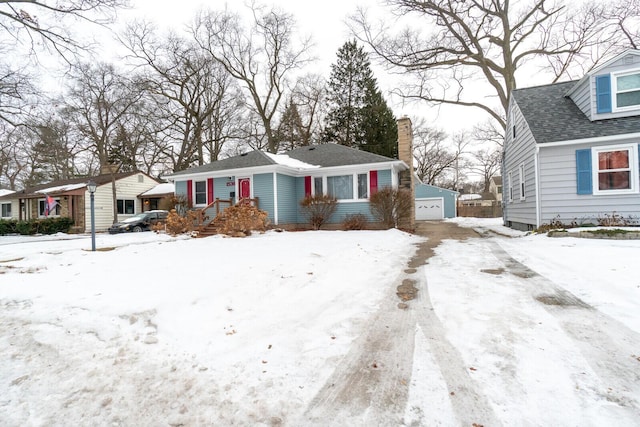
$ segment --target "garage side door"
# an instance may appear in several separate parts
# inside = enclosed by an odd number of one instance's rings
[[[444,219],[444,198],[422,198],[415,200],[415,210],[416,220],[440,220]]]

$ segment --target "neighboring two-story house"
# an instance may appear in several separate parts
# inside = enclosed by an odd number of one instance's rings
[[[513,90],[509,106],[503,156],[503,218],[506,226],[529,231],[551,221],[586,223],[597,223],[598,219],[614,214],[632,220],[640,218],[640,183],[638,147],[640,143],[640,50],[629,50],[593,69],[580,80],[543,86]]]

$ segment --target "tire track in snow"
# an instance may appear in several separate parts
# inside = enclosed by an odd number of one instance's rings
[[[532,297],[539,301],[547,311],[555,317],[562,328],[576,343],[581,352],[582,356],[608,389],[602,398],[623,407],[633,408],[640,417],[640,372],[637,361],[632,355],[637,355],[640,341],[640,334],[632,330],[625,325],[582,301],[578,297],[537,273],[513,258],[494,240],[488,240],[492,252],[505,266],[507,272],[513,274],[524,288],[529,289]]]

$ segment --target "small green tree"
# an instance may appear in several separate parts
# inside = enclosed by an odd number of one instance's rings
[[[389,187],[384,187],[370,197],[370,210],[373,216],[387,228],[392,228],[397,227],[399,223],[409,220],[411,216],[411,210],[412,202],[411,193],[404,189],[393,189]]]
[[[337,207],[337,200],[331,196],[325,195],[320,195],[312,196],[308,195],[300,203],[303,216],[308,220],[314,230],[319,230],[323,224],[329,220],[334,213]]]

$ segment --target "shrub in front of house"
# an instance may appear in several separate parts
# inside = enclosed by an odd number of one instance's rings
[[[402,189],[394,189],[386,187],[381,189],[370,197],[370,210],[375,219],[383,224],[387,228],[392,228],[397,227],[399,223],[410,220],[411,216],[412,199],[410,191]]]
[[[329,221],[337,208],[337,200],[333,197],[326,195],[317,195],[315,196],[306,196],[300,203],[302,215],[303,215],[314,230],[319,230],[323,224]]]
[[[157,227],[152,228],[155,231],[160,231],[161,229],[165,229],[167,233],[173,236],[192,232],[197,221],[198,212],[191,210],[185,211],[184,214],[180,214],[176,209],[171,209],[168,214],[165,224],[157,224]]]
[[[226,209],[215,218],[212,223],[216,228],[218,232],[227,235],[237,237],[248,236],[254,231],[265,232],[269,224],[268,213],[254,206],[247,204],[239,204]]]
[[[342,226],[343,230],[362,230],[366,228],[368,221],[365,215],[360,213],[356,213],[358,214],[353,214],[347,215],[343,221]]]
[[[17,221],[15,220],[0,220],[0,235],[16,234],[17,233],[16,229]]]
[[[58,218],[32,219],[27,221],[5,220],[0,220],[0,235],[13,234],[27,235],[42,234],[68,233],[73,223],[73,219],[66,217],[60,217]]]

